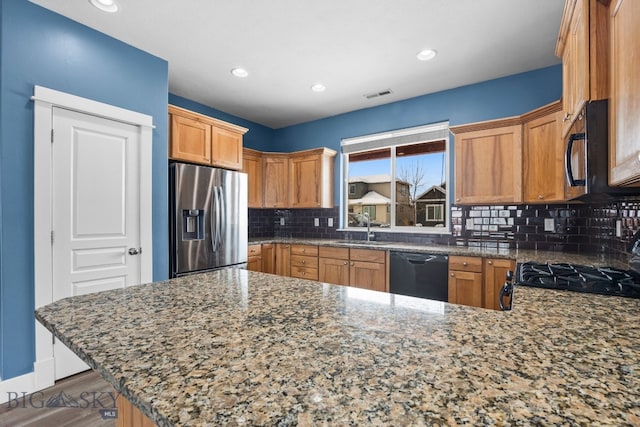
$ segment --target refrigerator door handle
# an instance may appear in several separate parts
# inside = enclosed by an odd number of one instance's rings
[[[217,202],[216,187],[214,187],[212,194],[211,206],[210,219],[210,226],[212,251],[216,252],[217,235],[216,231],[217,231],[216,217],[215,217],[217,210]]]
[[[223,218],[222,212],[222,208],[221,187],[215,187],[216,197],[216,245],[215,249],[216,251],[220,249],[222,244],[221,228],[222,216]]]
[[[219,226],[219,233],[220,244],[224,240],[226,235],[225,231],[227,226],[227,209],[224,191],[222,187],[219,187],[220,195],[220,216],[221,220]]]

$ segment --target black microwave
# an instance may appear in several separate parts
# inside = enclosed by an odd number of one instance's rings
[[[587,202],[606,202],[616,198],[640,195],[640,188],[618,187],[610,187],[608,182],[609,160],[608,133],[608,100],[603,100],[587,102],[573,123],[565,139],[565,168],[566,172],[565,191],[568,200],[577,200]]]

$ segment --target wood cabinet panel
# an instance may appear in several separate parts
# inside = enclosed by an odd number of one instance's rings
[[[373,262],[351,261],[350,263],[349,282],[350,286],[384,292],[387,292],[386,279],[386,271],[385,264]]]
[[[276,155],[265,153],[263,158],[264,184],[264,208],[284,208],[289,206],[289,160],[287,155]]]
[[[564,141],[562,137],[562,111],[559,109],[544,116],[525,122],[524,127],[523,154],[523,198],[525,203],[544,203],[565,201],[565,175],[564,152]]]
[[[257,151],[245,148],[243,151],[243,172],[247,173],[248,189],[248,208],[263,208],[263,161],[262,154]]]
[[[291,254],[293,255],[316,256],[318,256],[319,251],[317,245],[307,245],[293,244],[291,247]]]
[[[349,248],[330,247],[326,246],[320,246],[318,249],[318,253],[319,257],[345,260],[349,260]]]
[[[454,256],[449,256],[449,270],[459,271],[478,272],[482,272],[482,257]]]
[[[278,243],[276,246],[276,255],[275,270],[275,274],[288,277],[291,276],[291,245]]]
[[[334,151],[325,148],[300,152],[291,154],[290,161],[290,204],[292,208],[311,208],[318,207],[329,208],[333,207],[333,160],[336,153]]]
[[[328,258],[323,258],[319,258],[318,280],[322,282],[346,286],[348,286],[350,281],[349,278],[349,274],[350,268],[348,259]]]
[[[504,259],[484,259],[484,300],[483,307],[496,310],[500,310],[499,301],[499,296],[500,290],[503,286],[506,280],[507,272],[511,271],[515,273],[516,264],[514,260]]]
[[[384,264],[386,260],[386,251],[381,250],[359,249],[350,249],[350,261],[359,261],[380,263]]]
[[[295,255],[291,254],[291,265],[294,266],[314,268],[317,269],[318,267],[318,256],[313,256]]]
[[[517,203],[522,201],[522,127],[519,123],[515,125],[467,132],[456,133],[455,140],[455,204],[502,203]]]
[[[275,264],[276,257],[275,248],[275,244],[263,244],[261,249],[262,253],[262,272],[273,274],[275,274],[275,269],[276,271]]]
[[[242,150],[242,135],[222,128],[212,127],[211,145],[212,145],[212,166],[236,170],[242,170],[243,165]]]
[[[478,272],[460,271],[450,271],[448,283],[448,303],[460,304],[477,307],[482,307],[483,301],[483,278],[482,273]]]
[[[262,271],[262,258],[261,253],[262,253],[260,244],[257,244],[248,246],[248,251],[247,270],[254,271]]]
[[[636,0],[613,0],[610,5],[611,53],[611,91],[609,123],[610,140],[609,144],[610,180],[611,185],[638,185],[640,179],[640,114],[640,3]]]
[[[173,114],[171,115],[170,144],[170,153],[169,157],[173,159],[205,164],[211,164],[211,125],[193,119]]]
[[[115,425],[118,427],[156,427],[156,424],[122,395],[118,394],[116,401],[116,408],[118,412],[117,420]]]
[[[309,280],[313,280],[318,281],[318,269],[309,267],[297,266],[291,265],[291,277],[300,278]]]

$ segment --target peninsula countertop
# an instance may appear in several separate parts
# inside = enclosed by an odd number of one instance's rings
[[[61,300],[37,310],[35,317],[158,425],[376,425],[591,425],[640,425],[640,300],[520,287],[516,287],[513,312],[499,312],[235,269],[225,270]]]

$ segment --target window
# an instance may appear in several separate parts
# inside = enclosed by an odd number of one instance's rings
[[[348,227],[359,227],[366,226],[366,222],[358,220],[357,216],[368,213],[373,223],[382,228],[389,228],[396,231],[420,231],[441,232],[448,230],[449,199],[447,193],[447,182],[449,158],[448,154],[449,140],[448,122],[379,134],[346,139],[342,141],[342,217],[348,219],[342,223]]]
[[[426,205],[426,221],[443,221],[444,217],[443,216],[443,206],[442,204],[439,204],[435,205]]]

